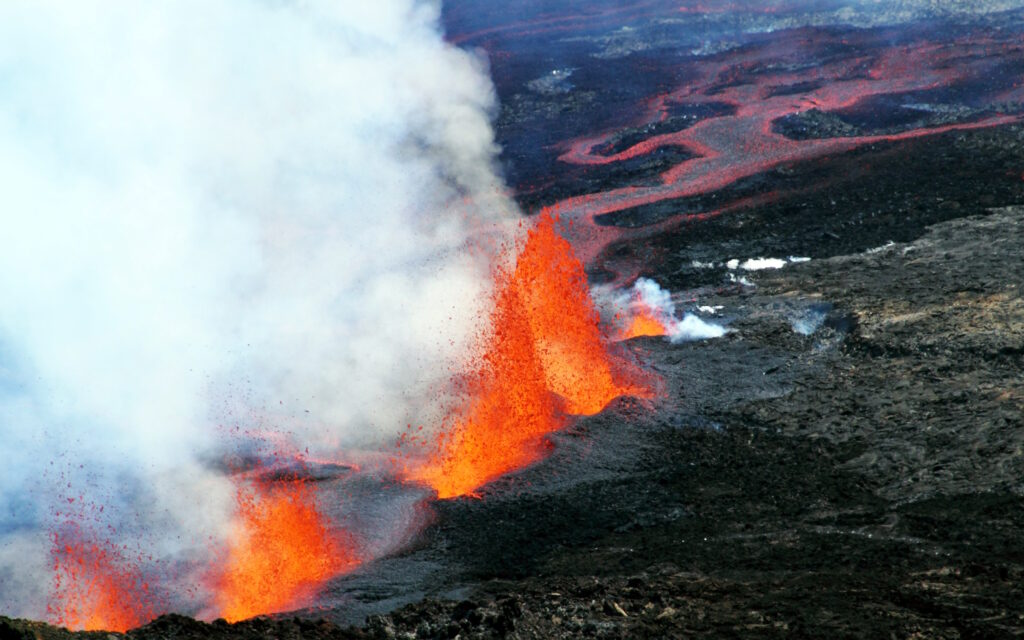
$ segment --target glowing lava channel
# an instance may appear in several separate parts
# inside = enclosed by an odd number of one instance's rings
[[[218,615],[232,622],[255,616],[299,608],[309,601],[324,581],[356,566],[360,562],[354,541],[345,531],[332,531],[316,506],[314,494],[305,481],[293,480],[272,482],[257,479],[241,481],[237,488],[237,509],[223,566],[217,568],[212,581]]]
[[[468,494],[499,476],[539,460],[545,449],[542,437],[564,426],[564,414],[590,415],[599,412],[614,398],[624,395],[651,397],[650,389],[638,381],[639,376],[611,354],[589,294],[585,273],[570,244],[555,231],[556,218],[545,210],[529,233],[512,272],[497,271],[491,332],[478,369],[471,377],[472,395],[442,429],[425,461],[406,473],[407,479],[431,486],[442,499]]]
[[[814,30],[796,29],[720,55],[693,60],[694,77],[672,91],[650,98],[638,123],[651,124],[665,120],[677,105],[734,104],[735,113],[705,119],[679,131],[654,135],[610,156],[602,153],[618,132],[608,132],[567,141],[559,161],[578,166],[608,165],[652,154],[660,148],[682,147],[695,155],[662,173],[657,183],[616,187],[601,192],[567,197],[554,205],[574,223],[571,238],[585,264],[593,265],[604,248],[617,241],[643,238],[682,224],[711,218],[739,206],[752,206],[772,197],[771,193],[737,200],[694,213],[681,213],[639,228],[609,226],[602,221],[603,216],[661,202],[709,194],[775,168],[848,152],[865,146],[1022,122],[1022,114],[980,109],[977,119],[918,127],[891,133],[873,132],[847,137],[793,139],[776,129],[777,121],[813,110],[830,114],[857,107],[873,97],[897,96],[949,89],[977,78],[992,77],[994,64],[1019,64],[1023,53],[1018,44],[990,37],[968,37],[945,43],[918,41],[904,46],[882,45],[871,31],[859,34],[862,53],[829,60],[829,47],[848,42]],[[985,98],[989,104],[1018,104],[1024,97],[1024,83],[1019,79],[992,81]],[[758,74],[755,70],[781,65],[783,60],[797,69]],[[629,278],[628,268],[603,264],[624,280]],[[807,86],[797,94],[776,91],[780,88]],[[821,64],[798,64],[819,58]]]

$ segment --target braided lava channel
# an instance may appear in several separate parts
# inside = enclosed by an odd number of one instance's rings
[[[650,154],[663,147],[683,147],[696,154],[661,174],[659,184],[625,187],[567,198],[556,204],[566,217],[576,222],[571,238],[585,263],[590,264],[604,247],[626,235],[638,237],[664,230],[668,226],[721,214],[744,201],[687,213],[686,199],[721,191],[740,180],[780,166],[846,152],[866,145],[921,137],[949,131],[991,127],[1021,121],[1020,107],[1004,113],[990,104],[1019,105],[1024,98],[1024,47],[988,38],[965,38],[946,43],[916,42],[888,47],[872,54],[838,58],[824,64],[810,64],[832,47],[849,45],[848,41],[833,42],[834,35],[816,30],[798,30],[783,34],[759,46],[744,48],[698,63],[701,79],[651,100],[643,121],[653,124],[667,120],[676,108],[707,104],[732,104],[735,110],[702,120],[682,130],[656,135],[611,154],[600,153],[614,144],[619,131],[573,140],[558,160],[571,165],[609,165]],[[924,112],[929,102],[968,92],[972,110],[959,121],[929,127],[927,122],[897,131],[873,132],[867,125],[845,137],[795,137],[785,128],[786,120],[812,112],[854,117],[875,106],[872,102],[885,97],[905,103],[926,103],[916,108]],[[636,208],[659,204],[670,206],[677,200],[680,215],[669,215],[639,232],[612,227],[614,217]],[[793,71],[765,71],[773,67],[796,67]],[[978,93],[980,79],[984,79],[985,92]]]

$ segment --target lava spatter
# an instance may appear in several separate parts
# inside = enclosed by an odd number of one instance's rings
[[[549,210],[540,214],[536,226],[529,231],[526,243],[518,258],[512,283],[524,308],[549,389],[565,400],[567,413],[589,415],[599,412],[614,398],[624,395],[647,395],[647,389],[622,378],[628,377],[623,366],[609,353],[608,342],[601,329],[599,316],[592,302],[583,265],[576,256],[572,246],[556,231],[556,218]]]
[[[47,612],[51,623],[74,630],[123,632],[141,625],[155,617],[158,612],[148,585],[135,563],[131,562],[126,551],[106,539],[84,529],[78,523],[68,521],[52,534],[53,586]]]
[[[508,281],[496,294],[488,347],[483,356],[480,370],[471,376],[475,393],[442,429],[426,463],[414,469],[408,478],[434,488],[442,499],[466,494],[513,469],[525,466],[540,459],[543,453],[540,437],[559,428],[562,423],[556,412],[556,402],[547,385],[544,368],[535,348],[532,334],[516,289]]]

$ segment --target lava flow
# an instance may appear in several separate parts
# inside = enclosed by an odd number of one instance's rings
[[[1024,55],[1018,27],[1002,29],[945,21],[905,24],[894,14],[895,24],[862,28],[853,26],[872,12],[863,7],[864,16],[816,27],[826,3],[795,0],[782,3],[667,1],[525,3],[512,23],[497,9],[476,10],[480,2],[453,0],[444,7],[450,41],[478,46],[488,52],[500,97],[511,108],[496,132],[509,161],[510,179],[524,209],[553,206],[574,223],[568,235],[583,263],[621,285],[639,276],[638,259],[606,251],[617,242],[633,243],[731,212],[785,199],[799,189],[818,189],[846,179],[844,175],[823,175],[810,185],[779,178],[793,169],[860,150],[868,156],[889,145],[940,134],[1015,125],[1024,120]],[[533,112],[521,106],[535,102],[546,106]],[[560,111],[574,115],[556,119],[550,113]],[[602,59],[600,66],[582,62],[594,58]],[[1008,23],[1018,25],[1019,11]]]
[[[599,412],[612,400],[620,395],[649,396],[650,390],[636,381],[636,375],[609,353],[608,343],[599,326],[599,317],[589,296],[585,273],[570,244],[556,232],[554,216],[545,210],[529,233],[512,272],[497,271],[491,333],[478,371],[472,376],[472,396],[442,430],[426,462],[407,473],[407,478],[433,487],[441,499],[463,495],[510,471],[539,460],[545,448],[541,437],[564,426],[563,413],[587,415]]]
[[[218,615],[230,621],[301,607],[311,596],[322,582],[357,565],[359,561],[354,540],[344,532],[331,531],[317,507],[312,489],[302,480],[270,481],[255,479],[237,486],[237,509],[224,565],[215,571],[212,581]]]
[[[52,552],[54,575],[53,593],[47,609],[50,622],[74,630],[123,632],[141,625],[156,616],[148,584],[143,580],[139,572],[126,561],[122,552],[114,546],[85,533],[72,523],[67,523],[52,535],[53,547]]]
[[[621,237],[640,236],[687,221],[697,221],[727,211],[728,205],[707,206],[692,213],[693,202],[687,200],[728,188],[742,180],[784,164],[805,161],[882,142],[905,140],[949,131],[975,129],[1020,122],[1022,114],[978,107],[962,120],[909,126],[904,130],[887,131],[884,126],[864,126],[862,133],[839,136],[795,136],[784,129],[788,122],[810,112],[839,117],[868,110],[872,100],[890,99],[902,103],[924,102],[918,113],[928,113],[932,101],[952,100],[958,88],[985,77],[995,63],[992,51],[1003,45],[1008,59],[1019,61],[1024,54],[1018,46],[984,40],[965,39],[948,43],[921,42],[901,47],[874,45],[869,54],[845,57],[822,64],[800,66],[798,71],[766,73],[764,67],[783,60],[795,65],[809,48],[833,45],[832,41],[813,31],[798,30],[732,53],[692,63],[696,77],[674,91],[648,100],[646,123],[664,122],[675,112],[729,104],[734,110],[631,142],[631,146],[605,153],[616,132],[573,139],[558,160],[571,165],[597,167],[634,160],[665,147],[689,149],[693,156],[662,172],[653,184],[619,186],[596,193],[568,197],[556,205],[576,222],[576,243],[588,265],[606,245]],[[614,227],[614,219],[642,207],[675,202],[678,213],[638,231]],[[1017,103],[1024,94],[1017,74],[1008,72],[993,78],[985,96],[993,102]]]

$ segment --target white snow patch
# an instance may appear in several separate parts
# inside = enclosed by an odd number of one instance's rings
[[[787,264],[786,260],[775,258],[757,258],[753,259],[748,259],[740,265],[743,270],[750,271],[754,271],[770,269],[779,269],[783,267]]]
[[[755,287],[756,285],[744,276],[740,276],[738,277],[731,273],[730,272],[729,277],[731,282],[740,284],[744,286]]]

